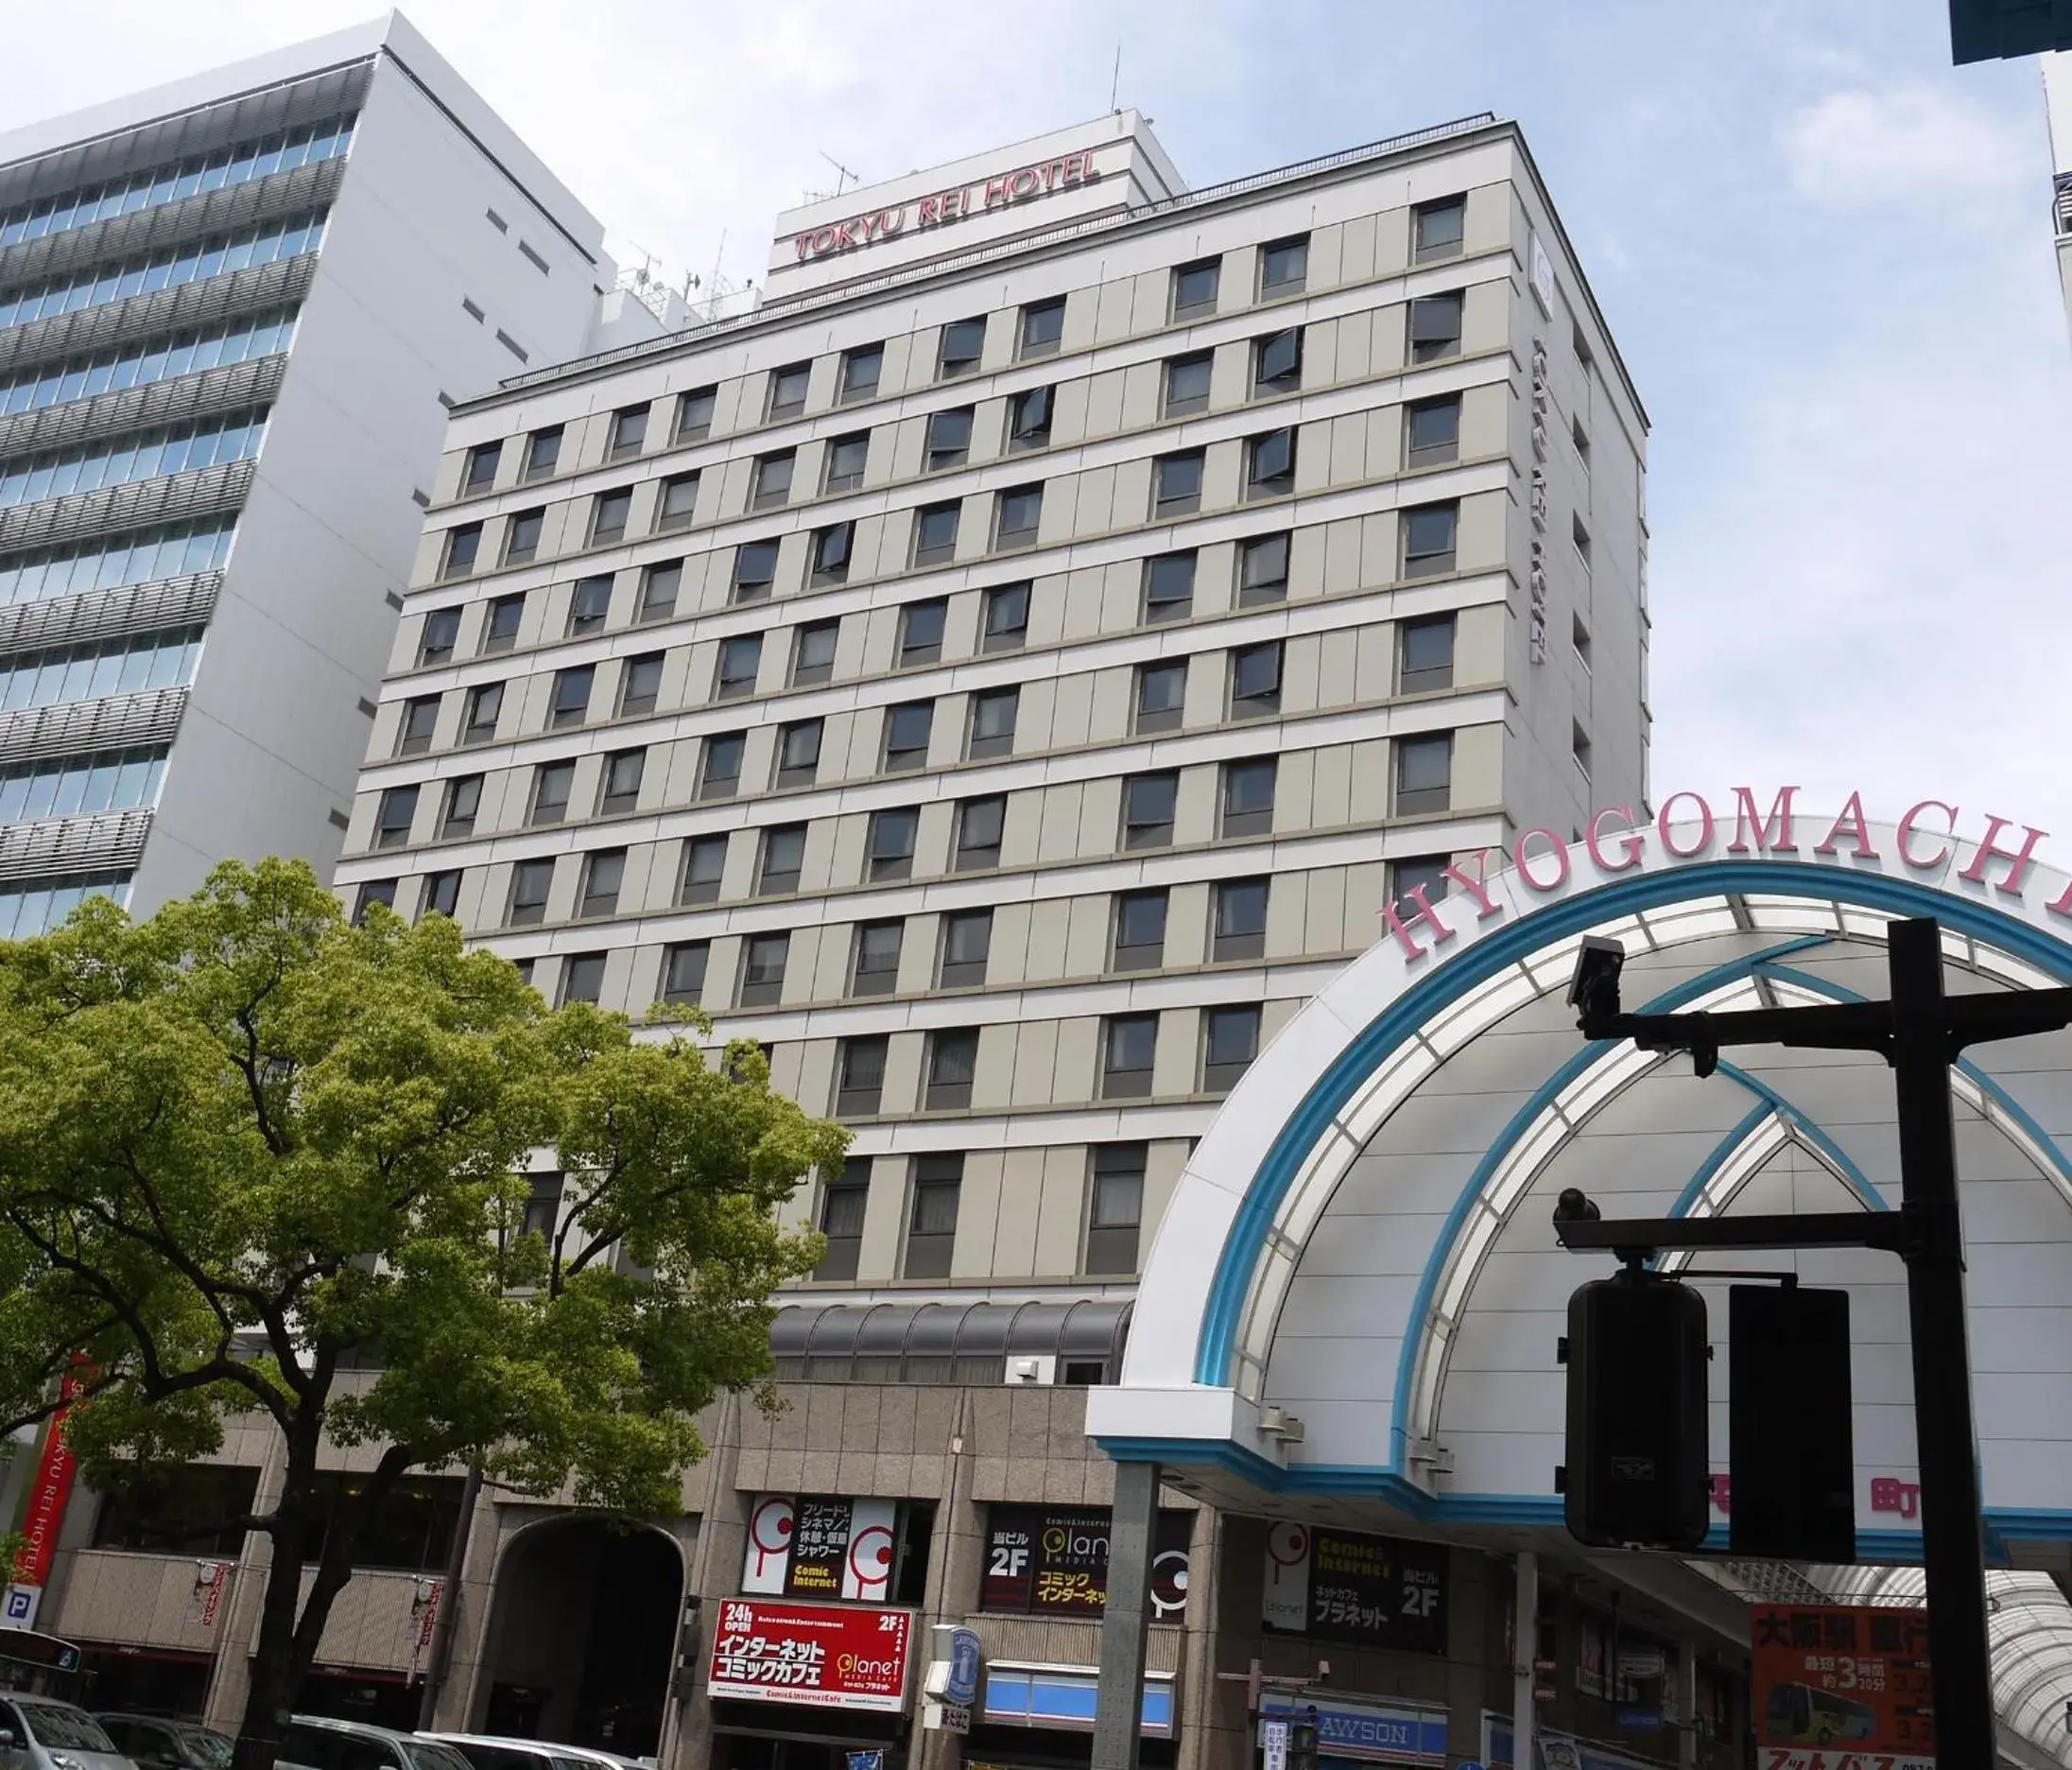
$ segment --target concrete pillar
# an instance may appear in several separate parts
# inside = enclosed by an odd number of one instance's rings
[[[1103,1619],[1096,1713],[1091,1754],[1092,1770],[1138,1770],[1142,1694],[1146,1663],[1148,1585],[1161,1473],[1156,1464],[1128,1462],[1116,1465],[1111,1525],[1107,1602]]]
[[[918,1685],[946,1638],[936,1635],[937,1625],[960,1623],[975,1605],[983,1571],[985,1544],[973,1494],[975,1460],[971,1445],[971,1392],[957,1392],[951,1432],[941,1452],[941,1499],[935,1517],[935,1551],[931,1555],[923,1613],[917,1620],[919,1638],[913,1649],[913,1675]],[[930,1732],[919,1724],[924,1705],[917,1688],[911,1709],[915,1721],[907,1761],[913,1770],[954,1770],[961,1762],[964,1740],[944,1728]]]
[[[1535,1746],[1534,1664],[1537,1653],[1538,1569],[1536,1552],[1520,1551],[1516,1559],[1513,1634],[1514,1643],[1513,1688],[1513,1770],[1538,1770]]]
[[[1699,1761],[1699,1741],[1696,1720],[1698,1691],[1698,1652],[1696,1643],[1687,1641],[1679,1644],[1675,1673],[1678,1690],[1679,1763],[1685,1770],[1694,1770]]]
[[[704,1646],[711,1639],[717,1601],[737,1590],[743,1546],[742,1506],[734,1486],[740,1449],[740,1396],[731,1391],[721,1395],[712,1428],[707,1432],[709,1498],[687,1559],[685,1618],[680,1643],[691,1666],[671,1668],[673,1725],[668,1730],[668,1755],[657,1754],[665,1770],[709,1764],[712,1757],[712,1712],[704,1676]]]

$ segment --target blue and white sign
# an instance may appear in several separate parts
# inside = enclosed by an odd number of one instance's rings
[[[847,1770],[884,1770],[884,1751],[880,1749],[848,1751],[846,1755]]]
[[[1313,1712],[1318,1731],[1319,1756],[1391,1763],[1423,1762],[1443,1765],[1447,1762],[1448,1716],[1445,1710],[1419,1709],[1397,1703],[1369,1703],[1338,1695],[1322,1700],[1268,1692],[1263,1696],[1262,1746],[1267,1727],[1298,1715],[1305,1719]]]
[[[982,1650],[979,1635],[969,1627],[959,1626],[950,1633],[947,1675],[943,1688],[944,1698],[951,1704],[968,1707],[976,1702]]]

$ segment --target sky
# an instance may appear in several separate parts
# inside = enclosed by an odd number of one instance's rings
[[[1520,122],[1649,415],[1654,791],[1800,783],[1809,805],[1838,805],[1853,790],[1887,817],[1927,796],[2053,830],[2045,853],[2072,865],[2072,780],[2054,734],[2072,699],[2072,346],[2049,234],[2050,153],[2035,61],[1950,67],[1943,0],[1045,0],[1040,6],[947,6],[937,0],[410,0],[407,15],[596,215],[622,261],[651,255],[665,276],[760,276],[777,211],[834,186],[836,161],[871,182],[1096,115],[1115,98],[1143,111],[1191,183],[1208,184],[1487,109]],[[0,130],[358,21],[365,0],[96,0],[92,9],[18,8],[10,21]]]

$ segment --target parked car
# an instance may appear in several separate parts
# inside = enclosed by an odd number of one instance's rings
[[[290,1721],[276,1761],[278,1766],[293,1766],[295,1770],[472,1770],[468,1761],[451,1746],[431,1739],[359,1722],[295,1715]]]
[[[137,1770],[91,1713],[69,1703],[15,1691],[0,1692],[0,1770]]]
[[[166,1717],[101,1712],[95,1717],[118,1748],[143,1770],[229,1770],[234,1747],[233,1740],[190,1722]]]
[[[420,1737],[441,1742],[459,1751],[475,1770],[648,1770],[653,1760],[633,1760],[597,1748],[531,1739],[430,1731]]]

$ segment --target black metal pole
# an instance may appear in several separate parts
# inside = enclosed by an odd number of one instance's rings
[[[1964,1266],[1948,1067],[1954,1053],[1945,1022],[1941,932],[1933,919],[1896,920],[1887,928],[1903,1205],[1915,1229],[1906,1249],[1937,1758],[1949,1765],[1991,1765],[1996,1753],[1963,1275]]]

